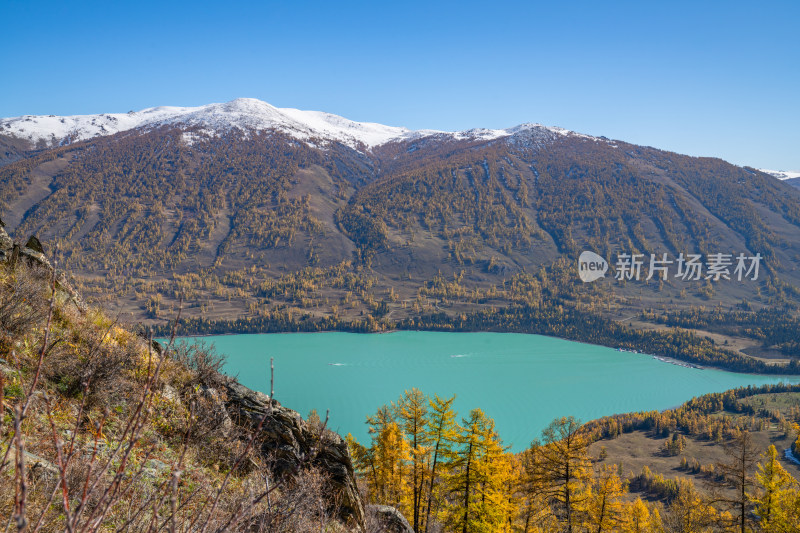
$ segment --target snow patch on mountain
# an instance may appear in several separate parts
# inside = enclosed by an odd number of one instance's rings
[[[784,180],[796,178],[800,178],[800,171],[782,171],[763,169],[756,169],[762,172],[771,175],[779,179]]]
[[[310,144],[338,142],[355,149],[370,149],[390,142],[410,140],[431,136],[450,136],[457,140],[490,140],[519,135],[525,138],[535,131],[537,136],[574,135],[587,138],[595,138],[562,129],[533,124],[524,124],[508,129],[490,129],[480,128],[457,132],[447,132],[435,130],[413,130],[374,123],[353,121],[330,113],[275,107],[265,102],[250,98],[240,98],[226,103],[218,103],[195,107],[155,107],[136,112],[109,114],[65,116],[40,116],[28,115],[0,120],[0,134],[27,140],[35,145],[55,146],[140,128],[149,129],[166,125],[197,127],[202,130],[202,136],[188,132],[183,135],[183,142],[190,146],[206,135],[212,135],[238,129],[245,133],[252,131],[277,130]]]

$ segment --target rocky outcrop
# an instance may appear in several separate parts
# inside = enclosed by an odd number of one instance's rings
[[[32,234],[25,245],[25,247],[31,250],[39,253],[44,255],[44,250],[42,245],[38,238]]]
[[[17,264],[20,260],[24,260],[31,265],[38,265],[46,268],[52,270],[52,265],[45,255],[42,245],[36,236],[30,236],[28,240],[24,246],[12,239],[4,229],[4,224],[0,218],[0,262],[9,262],[12,266]],[[63,272],[57,272],[56,284],[57,289],[66,295],[68,299],[78,307],[82,311],[86,309],[86,305],[67,280]]]
[[[42,246],[38,239],[34,236],[30,237],[24,246],[13,241],[4,228],[4,224],[0,218],[0,261],[11,261],[15,263],[21,258],[27,258],[30,262],[44,265],[48,267],[52,266],[44,255]]]
[[[365,526],[364,509],[356,484],[355,476],[347,445],[339,435],[308,423],[296,412],[282,406],[276,401],[270,406],[270,396],[247,388],[237,383],[226,384],[226,408],[234,423],[255,429],[264,417],[261,433],[263,438],[262,454],[274,461],[274,473],[280,477],[293,475],[303,468],[317,467],[328,476],[334,501],[338,502],[340,519],[353,524],[363,531]]]
[[[383,505],[369,505],[366,510],[368,515],[370,515],[372,524],[372,529],[377,532],[382,533],[414,533],[413,529],[403,514],[394,507]]]
[[[10,256],[11,251],[14,245],[14,243],[3,227],[4,226],[0,218],[0,261],[6,261]]]

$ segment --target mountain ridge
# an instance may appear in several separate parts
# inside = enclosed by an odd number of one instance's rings
[[[525,123],[505,129],[476,128],[452,132],[429,129],[415,130],[369,122],[357,122],[326,112],[274,107],[266,102],[251,98],[238,98],[225,103],[215,103],[193,107],[161,106],[125,113],[108,113],[66,116],[46,115],[25,115],[18,117],[0,118],[0,134],[44,148],[54,147],[141,128],[150,129],[166,125],[197,126],[207,133],[216,134],[234,129],[262,131],[274,128],[300,140],[311,141],[318,138],[330,142],[339,142],[352,148],[367,150],[392,142],[413,140],[430,136],[444,136],[459,140],[491,140],[533,130],[542,130],[563,135],[577,135],[585,138],[600,139],[561,128],[532,123]]]

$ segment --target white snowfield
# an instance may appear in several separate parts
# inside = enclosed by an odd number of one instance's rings
[[[763,169],[756,169],[767,174],[769,174],[779,179],[784,180],[796,178],[800,178],[800,171],[782,171]]]
[[[278,130],[300,140],[314,144],[318,142],[339,142],[355,149],[371,149],[389,142],[433,136],[449,136],[456,140],[491,140],[509,136],[529,134],[550,136],[559,135],[572,135],[596,139],[560,128],[548,127],[537,124],[523,124],[509,129],[474,129],[458,132],[448,132],[433,130],[415,130],[366,122],[357,122],[332,114],[316,111],[307,111],[289,108],[277,108],[265,102],[250,98],[239,98],[226,103],[218,103],[195,107],[155,107],[136,112],[92,115],[59,116],[27,115],[19,117],[0,119],[0,134],[26,140],[35,144],[44,143],[48,146],[56,146],[139,128],[148,129],[164,125],[197,126],[204,134],[211,135],[237,129],[244,131]],[[195,134],[185,134],[184,139],[189,145],[201,138]]]

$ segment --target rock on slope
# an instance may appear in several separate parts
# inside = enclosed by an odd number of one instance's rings
[[[292,475],[308,462],[327,474],[339,502],[342,520],[352,520],[364,527],[364,508],[356,485],[354,472],[347,445],[338,434],[326,430],[320,436],[318,428],[313,428],[296,412],[274,402],[270,409],[270,397],[234,382],[226,386],[227,399],[225,407],[229,415],[235,423],[252,428],[257,427],[263,418],[262,434],[263,438],[262,453],[275,461],[275,473],[280,476]]]

